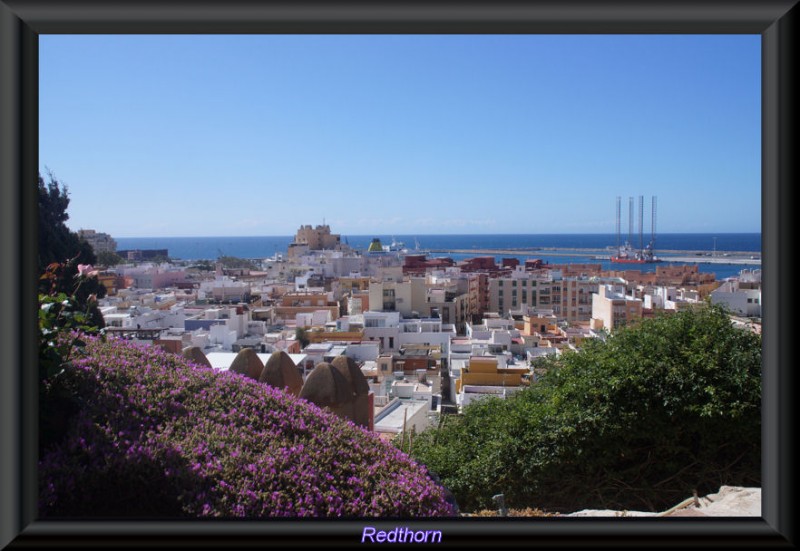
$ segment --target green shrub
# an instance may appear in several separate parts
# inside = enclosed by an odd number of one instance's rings
[[[716,491],[721,484],[760,486],[761,336],[733,327],[726,312],[717,306],[661,316],[615,333],[605,341],[589,342],[582,351],[547,360],[547,374],[537,383],[507,399],[487,398],[465,408],[463,415],[449,418],[439,430],[429,430],[415,438],[412,454],[441,476],[443,483],[452,490],[463,510],[494,507],[490,496],[504,492],[508,507],[530,507],[562,512],[590,508],[662,510],[698,490],[701,494]]]

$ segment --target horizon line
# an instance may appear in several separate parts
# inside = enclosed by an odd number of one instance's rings
[[[509,233],[505,232],[497,233],[404,233],[397,232],[381,233],[376,232],[370,233],[350,233],[330,232],[334,235],[353,237],[408,236],[513,236],[572,235],[608,235],[615,236],[617,232],[571,232]],[[129,235],[119,236],[99,230],[94,230],[100,233],[105,233],[116,239],[155,239],[208,238],[293,238],[295,234],[227,235],[169,235],[133,236]],[[758,231],[693,231],[662,232],[656,235],[714,235],[762,234]]]

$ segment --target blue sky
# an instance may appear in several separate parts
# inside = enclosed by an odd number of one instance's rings
[[[657,232],[759,232],[761,227],[760,168],[760,35],[434,35],[40,36],[40,166],[69,187],[70,228],[92,228],[119,237],[184,236],[292,235],[301,224],[329,223],[334,233],[353,235],[495,233],[614,233],[616,196],[623,197],[623,233],[627,227],[627,197],[645,195],[645,227],[649,229],[650,196],[658,196]]]

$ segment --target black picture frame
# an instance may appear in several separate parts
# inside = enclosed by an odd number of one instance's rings
[[[0,547],[83,547],[140,546],[223,547],[297,545],[358,546],[364,525],[387,529],[400,525],[443,531],[442,545],[468,547],[509,545],[540,546],[618,546],[622,547],[698,545],[728,547],[794,546],[794,498],[793,494],[794,436],[792,428],[794,379],[791,340],[793,324],[790,308],[790,262],[794,248],[792,221],[796,124],[795,50],[797,29],[797,0],[597,1],[564,0],[475,2],[417,1],[258,1],[99,0],[0,0],[0,274],[3,302],[0,319]],[[36,433],[36,255],[37,243],[35,182],[38,171],[38,34],[110,34],[295,33],[330,34],[434,33],[439,34],[505,33],[586,34],[649,33],[680,34],[759,34],[762,38],[762,174],[763,304],[763,485],[762,518],[730,519],[459,519],[410,523],[401,521],[357,522],[346,521],[244,522],[36,521]]]

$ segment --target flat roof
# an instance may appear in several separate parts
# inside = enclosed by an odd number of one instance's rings
[[[394,429],[398,431],[402,430],[404,419],[407,419],[418,413],[420,409],[428,409],[428,403],[426,400],[404,399],[389,404],[377,414],[374,423],[375,429],[378,430],[379,426],[385,430],[390,430]]]
[[[230,352],[209,352],[204,354],[213,368],[219,370],[228,370],[238,353]],[[287,354],[294,363],[297,366],[304,362],[307,356],[306,354]],[[258,358],[261,360],[262,364],[266,364],[272,354],[257,353]]]

